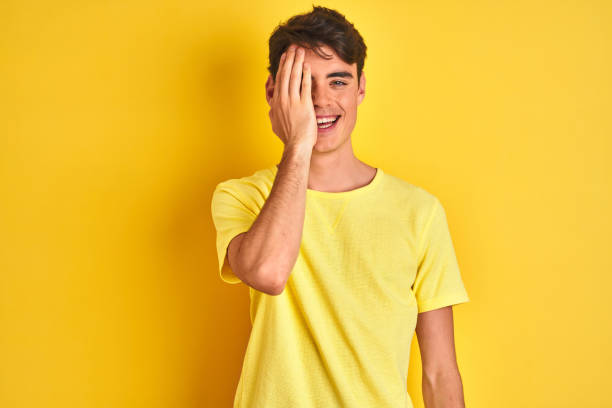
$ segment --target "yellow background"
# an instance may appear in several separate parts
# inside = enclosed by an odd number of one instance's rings
[[[221,180],[248,175],[279,160],[283,145],[270,129],[264,86],[267,76],[267,40],[275,25],[292,15],[312,9],[310,1],[225,2],[189,1],[10,1],[0,4],[0,403],[1,407],[231,407],[249,331],[247,286],[224,284],[218,275],[210,201],[213,187]],[[612,407],[610,341],[611,221],[612,4],[607,1],[442,1],[378,2],[347,0],[320,4],[340,10],[361,32],[369,49],[365,65],[367,92],[352,139],[357,157],[436,194],[445,205],[458,259],[471,302],[455,307],[456,346],[467,407]],[[417,407],[422,407],[418,345],[413,341],[408,389]]]

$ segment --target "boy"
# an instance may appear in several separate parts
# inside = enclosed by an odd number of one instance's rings
[[[439,200],[433,194],[361,161],[354,156],[350,137],[356,121],[358,105],[365,99],[365,74],[362,70],[367,49],[360,34],[339,12],[316,6],[311,12],[296,16],[276,28],[269,40],[270,75],[265,86],[272,129],[285,145],[280,162],[242,178],[223,181],[215,187],[211,207],[216,232],[220,278],[229,283],[246,283],[250,288],[252,329],[233,406],[253,408],[347,407],[398,408],[413,407],[406,386],[411,340],[416,330],[423,363],[423,391],[426,407],[464,407],[462,386],[454,350],[452,305],[469,301],[461,278],[444,210]]]

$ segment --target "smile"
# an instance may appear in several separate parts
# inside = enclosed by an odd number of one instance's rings
[[[317,124],[319,131],[323,130],[327,131],[333,129],[337,123],[340,117],[340,115],[334,117],[318,118],[317,120]]]

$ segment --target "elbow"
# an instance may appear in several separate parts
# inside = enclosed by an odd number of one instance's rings
[[[277,285],[270,287],[265,293],[271,296],[277,296],[283,293],[284,289],[284,285]]]
[[[251,264],[249,267],[249,262],[245,262],[244,258],[239,258],[235,273],[245,284],[258,291],[273,296],[277,296],[283,293],[285,284],[285,280],[280,278],[284,275],[277,272],[278,269],[276,265],[271,265],[267,263],[263,264]]]
[[[277,296],[283,293],[286,283],[286,279],[283,278],[284,275],[273,268],[261,268],[256,276],[259,276],[260,288],[259,290],[262,292],[272,296]]]

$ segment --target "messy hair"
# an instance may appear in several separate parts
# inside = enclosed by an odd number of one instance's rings
[[[346,20],[345,16],[333,9],[313,5],[313,10],[307,13],[296,15],[275,28],[269,39],[269,65],[268,70],[275,80],[278,69],[280,57],[292,43],[311,50],[323,59],[332,59],[332,55],[324,53],[320,47],[325,45],[333,49],[340,59],[349,64],[357,63],[357,78],[360,79],[364,64],[367,48],[361,36],[352,23]]]

